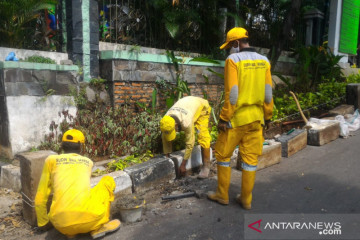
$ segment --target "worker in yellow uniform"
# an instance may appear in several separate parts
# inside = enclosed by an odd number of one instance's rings
[[[239,146],[239,153],[242,159],[242,177],[241,194],[237,195],[236,200],[245,209],[251,209],[252,197],[252,192],[255,181],[255,177],[258,161],[258,156],[262,154],[263,141],[264,141],[262,132],[264,124],[268,125],[272,116],[273,107],[272,90],[272,83],[269,59],[255,52],[255,49],[250,48],[248,40],[248,33],[244,28],[236,27],[228,31],[226,42],[219,48],[221,49],[233,47],[236,52],[228,56],[225,63],[224,81],[225,101],[220,114],[220,120],[218,124],[219,134],[215,147],[215,155],[217,162],[218,185],[216,192],[208,192],[209,199],[225,205],[229,203],[228,191],[231,177],[230,158],[236,146]]]
[[[162,134],[163,150],[166,155],[172,152],[172,142],[176,136],[176,131],[185,131],[185,139],[186,145],[184,157],[180,167],[179,168],[180,175],[184,175],[186,171],[186,165],[187,161],[190,157],[195,141],[195,129],[198,134],[198,142],[201,147],[201,152],[203,165],[197,178],[207,178],[210,171],[210,143],[211,139],[208,127],[211,110],[208,101],[199,97],[192,96],[188,96],[181,99],[174,104],[160,121],[160,127]]]
[[[65,153],[60,155],[50,155],[45,161],[35,200],[35,208],[39,227],[47,226],[50,222],[61,233],[71,238],[80,233],[90,233],[94,239],[103,236],[107,233],[117,230],[120,226],[120,221],[116,219],[109,222],[110,212],[110,205],[114,198],[115,180],[109,176],[104,176],[96,186],[92,188],[90,186],[90,180],[93,163],[89,158],[79,155],[81,148],[85,141],[84,135],[80,130],[72,129],[65,132],[62,139],[62,147]],[[49,214],[47,211],[48,196],[53,192],[53,196]]]

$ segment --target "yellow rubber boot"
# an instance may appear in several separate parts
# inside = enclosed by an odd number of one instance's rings
[[[244,209],[249,210],[251,209],[252,195],[252,191],[254,187],[256,171],[250,171],[242,170],[242,181],[241,194],[238,194],[236,199],[237,201]]]
[[[208,192],[207,196],[209,199],[217,202],[224,205],[228,205],[229,204],[229,200],[228,193],[230,183],[231,175],[231,169],[230,167],[217,165],[217,166],[218,186],[216,192],[210,191]]]
[[[97,230],[92,231],[91,234],[92,238],[95,239],[103,236],[107,233],[115,231],[119,229],[121,224],[121,222],[117,219],[115,219],[106,223],[101,227]]]

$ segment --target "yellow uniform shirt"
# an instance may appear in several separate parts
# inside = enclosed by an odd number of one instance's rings
[[[251,48],[245,48],[241,52],[232,54],[227,58],[225,65],[224,82],[225,98],[224,105],[220,114],[220,118],[223,120],[231,123],[232,127],[242,126],[259,120],[263,125],[264,119],[267,120],[271,119],[273,110],[272,87],[271,71],[270,64],[267,58],[257,53]]]
[[[38,226],[44,226],[50,221],[58,230],[72,225],[93,222],[102,224],[108,221],[109,201],[113,201],[113,192],[115,188],[115,181],[110,177],[106,178],[106,183],[102,189],[96,189],[96,194],[90,186],[90,180],[93,163],[90,159],[77,154],[63,154],[61,155],[51,155],[46,159],[39,184],[35,200],[35,208],[37,216]],[[49,214],[46,207],[48,198],[51,192],[53,192],[53,198]],[[102,199],[108,200],[107,202]]]

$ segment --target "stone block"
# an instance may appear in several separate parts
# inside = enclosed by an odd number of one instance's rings
[[[355,106],[354,107],[354,109],[358,109],[360,105],[360,84],[358,83],[351,83],[346,86],[346,104]]]
[[[281,159],[281,143],[279,143],[275,142],[270,145],[264,145],[263,147],[263,151],[261,156],[259,156],[258,161],[258,170],[280,163]]]
[[[190,157],[187,162],[186,166],[186,170],[189,172],[198,170],[202,165],[201,146],[199,145],[194,147]],[[180,166],[183,160],[183,155],[184,157],[185,150],[181,150],[181,151],[174,152],[170,154],[170,157],[174,162],[176,173],[178,173],[178,169]],[[210,147],[210,159],[212,159],[212,150]]]
[[[0,187],[8,188],[11,189],[16,192],[20,192],[21,191],[20,172],[20,168],[11,164],[9,164],[1,167],[0,182]]]
[[[264,145],[263,148],[262,155],[258,157],[258,163],[257,170],[260,170],[264,168],[272,166],[272,165],[280,163],[281,159],[281,143],[279,142],[271,142],[270,145]],[[241,170],[241,163],[242,159],[240,154],[238,154],[237,163],[237,167],[235,167],[239,170]]]
[[[56,79],[56,71],[46,70],[34,70],[32,76],[32,77],[35,82],[39,82],[43,87],[48,89],[48,82],[52,79]],[[61,61],[63,61],[62,59]]]
[[[193,74],[198,75],[202,75],[204,72],[204,67],[196,66],[191,66],[190,73]]]
[[[19,81],[20,75],[20,71],[22,71],[18,68],[13,68],[15,69],[4,69],[4,81],[6,82],[10,82],[14,83]]]
[[[122,71],[118,71],[114,70],[113,73],[113,80],[116,81],[139,81],[141,80],[141,76],[139,72],[140,71],[128,71],[124,70]]]
[[[164,157],[157,157],[145,162],[125,169],[124,171],[131,176],[133,192],[143,192],[154,187],[155,185],[166,181],[175,179],[176,176],[175,171],[175,167],[173,162],[171,159]]]
[[[330,114],[335,116],[339,115],[354,114],[354,105],[351,105],[343,104],[329,111]]]
[[[285,133],[278,138],[276,139],[281,143],[282,153],[282,157],[289,157],[299,151],[303,149],[307,146],[307,131],[303,129],[295,129],[294,131],[289,134]]]
[[[130,176],[126,172],[122,171],[115,171],[117,172],[112,172],[108,174],[106,174],[106,176],[110,176],[114,178],[116,185],[114,192],[116,198],[120,197],[121,195],[128,194],[132,194],[132,182]],[[101,179],[104,175],[103,176],[95,177],[96,178],[91,178],[91,187],[94,187]]]
[[[331,122],[321,128],[312,128],[308,130],[307,144],[310,145],[316,146],[320,146],[328,143],[338,138],[340,134],[340,127],[339,122]]]
[[[66,59],[68,60],[60,60],[60,65],[73,65],[73,64],[72,60]]]
[[[32,226],[36,226],[37,224],[34,202],[37,190],[38,184],[40,180],[43,167],[44,163],[46,159],[49,155],[56,155],[56,153],[51,151],[39,151],[35,152],[27,152],[19,154],[14,157],[20,161],[21,181],[22,188],[23,206],[23,216],[25,221]]]

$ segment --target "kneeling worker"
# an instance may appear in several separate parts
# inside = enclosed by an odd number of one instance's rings
[[[210,143],[211,139],[208,128],[209,119],[211,111],[208,101],[199,97],[188,96],[181,99],[174,104],[160,121],[160,128],[162,132],[163,149],[165,154],[168,154],[172,152],[172,142],[176,136],[176,131],[184,131],[185,133],[186,148],[183,160],[179,169],[181,175],[184,175],[186,171],[186,165],[187,161],[190,157],[195,141],[195,127],[198,133],[198,142],[201,147],[203,166],[199,175],[198,178],[207,178],[210,171]]]
[[[45,161],[35,200],[35,207],[37,218],[38,226],[42,227],[46,225],[50,222],[58,231],[70,238],[75,236],[76,234],[89,232],[94,239],[103,236],[107,233],[117,230],[120,226],[120,221],[116,219],[109,222],[110,212],[110,205],[114,198],[115,180],[109,176],[104,176],[93,189],[90,185],[90,180],[93,163],[89,158],[79,155],[81,148],[85,141],[83,133],[75,128],[64,133],[62,140],[62,147],[66,154],[56,155],[50,155]],[[53,198],[49,214],[47,211],[47,205],[49,194],[53,191]]]

